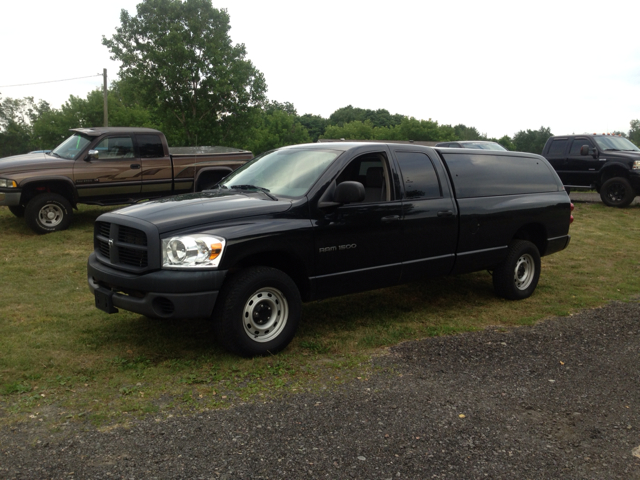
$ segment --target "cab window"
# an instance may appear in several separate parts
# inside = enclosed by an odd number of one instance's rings
[[[569,154],[571,156],[579,156],[580,154],[580,150],[583,145],[588,145],[591,149],[592,145],[591,143],[588,139],[584,138],[578,138],[573,140]]]
[[[371,154],[366,154],[356,158],[342,171],[337,180],[337,184],[347,181],[354,181],[362,183],[365,188],[365,196],[363,203],[383,202],[390,200],[390,188],[387,162],[386,157],[383,153],[375,153]]]
[[[107,137],[100,141],[93,149],[98,150],[100,160],[107,159],[115,159],[134,158],[134,151],[132,139],[128,136],[121,137]]]
[[[141,158],[161,158],[165,156],[164,152],[164,148],[161,139],[159,135],[151,134],[144,134],[142,135],[137,135],[136,138]]]
[[[548,154],[550,156],[562,156],[564,153],[569,140],[567,139],[556,139],[551,142]]]
[[[442,197],[440,183],[431,159],[426,154],[418,152],[396,152],[400,169],[402,173],[402,179],[404,187],[404,198],[437,198]]]

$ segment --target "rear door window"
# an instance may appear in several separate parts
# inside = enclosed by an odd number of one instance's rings
[[[161,139],[159,135],[149,134],[145,134],[141,135],[137,135],[136,138],[141,158],[161,158],[165,156],[164,149]]]
[[[548,156],[562,156],[566,149],[567,145],[569,141],[568,139],[553,139],[548,152]]]
[[[441,188],[438,176],[431,160],[426,154],[418,152],[412,152],[396,151],[398,161],[402,174],[402,178],[404,189],[404,198],[438,198],[442,196]]]

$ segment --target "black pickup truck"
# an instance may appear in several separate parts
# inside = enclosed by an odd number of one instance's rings
[[[604,204],[609,206],[620,207],[626,207],[631,203],[636,195],[640,194],[640,149],[624,137],[615,135],[596,134],[590,135],[577,135],[555,136],[548,138],[542,153],[554,168],[567,189],[594,189],[598,191]]]
[[[490,269],[496,294],[509,299],[529,298],[538,284],[542,257],[565,249],[569,242],[572,205],[556,173],[544,158],[534,154],[373,143],[321,143],[286,147],[264,154],[236,170],[210,191],[165,198],[101,215],[95,223],[94,250],[88,261],[88,282],[98,308],[113,314],[121,308],[155,318],[213,318],[217,340],[230,351],[246,356],[278,352],[292,340],[300,319],[302,302],[390,286],[420,278]]]

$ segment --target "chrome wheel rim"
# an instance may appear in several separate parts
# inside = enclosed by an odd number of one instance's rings
[[[532,256],[528,254],[523,254],[518,260],[514,272],[514,280],[516,288],[520,290],[526,290],[532,283],[535,273],[535,264]]]
[[[40,223],[49,227],[55,227],[59,225],[62,221],[64,217],[64,211],[59,205],[55,204],[47,204],[40,209],[38,216]]]
[[[262,343],[270,341],[277,337],[282,331],[286,325],[288,317],[288,305],[285,297],[278,289],[266,287],[257,291],[249,298],[244,307],[243,312],[243,322],[245,333],[254,341]]]

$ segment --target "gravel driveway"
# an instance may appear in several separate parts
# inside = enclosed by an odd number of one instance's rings
[[[102,431],[70,425],[55,433],[43,431],[38,422],[0,431],[0,478],[183,479],[297,479],[301,478],[364,479],[490,478],[495,479],[640,479],[640,440],[640,307],[639,303],[615,303],[566,318],[551,319],[532,327],[489,329],[479,332],[404,343],[373,359],[374,373],[368,378],[355,379],[324,394],[298,394],[279,402],[242,404],[228,410],[208,412],[194,416],[147,420]]]

